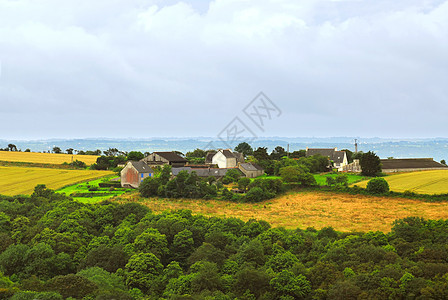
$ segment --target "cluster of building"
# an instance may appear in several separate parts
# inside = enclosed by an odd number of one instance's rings
[[[230,149],[219,149],[219,150],[207,153],[204,164],[199,165],[189,164],[187,159],[174,152],[154,152],[139,161],[129,161],[121,172],[121,183],[123,187],[130,187],[137,188],[145,178],[154,176],[154,167],[166,165],[170,165],[172,169],[172,176],[177,176],[181,171],[194,172],[200,177],[206,178],[212,176],[218,179],[224,177],[229,169],[237,169],[245,176],[249,178],[254,178],[264,174],[264,170],[258,165],[254,163],[246,162],[242,153],[235,152]],[[435,161],[431,158],[414,158],[410,159],[381,159],[382,169],[384,173],[430,170],[437,170],[441,169],[448,170],[448,166],[442,164]],[[329,169],[335,169],[342,172],[361,172],[361,168],[359,160],[355,159],[353,162],[349,163],[346,151],[340,151],[336,148],[306,148],[306,156],[322,155],[329,158]]]
[[[264,170],[258,165],[254,163],[246,162],[242,153],[235,152],[229,149],[219,149],[219,151],[207,153],[204,164],[199,165],[189,164],[187,159],[174,152],[154,152],[139,161],[129,161],[125,166],[121,172],[121,185],[124,187],[130,187],[137,188],[145,178],[154,176],[154,167],[158,166],[171,165],[172,176],[177,176],[182,171],[186,171],[190,173],[194,171],[200,177],[206,178],[212,176],[218,179],[224,177],[229,169],[238,169],[244,177],[254,178],[264,174]]]

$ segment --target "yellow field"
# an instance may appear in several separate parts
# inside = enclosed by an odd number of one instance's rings
[[[130,194],[125,194],[116,200],[120,202],[138,202],[147,206],[154,212],[176,209],[189,209],[194,213],[208,216],[227,217],[235,217],[246,221],[252,218],[267,221],[274,227],[297,228],[305,229],[310,226],[319,229],[330,225],[337,230],[346,232],[353,231],[378,231],[389,232],[394,220],[416,215],[428,219],[448,219],[448,203],[431,203],[415,200],[359,195],[353,195],[318,191],[313,192],[290,193],[281,197],[255,204],[245,203],[237,203],[213,200],[140,198],[138,193]]]
[[[0,151],[0,161],[17,162],[41,163],[48,164],[61,164],[65,162],[69,163],[73,160],[77,160],[85,162],[88,165],[95,163],[98,156],[88,155],[77,155],[61,154],[45,153],[23,152]]]
[[[383,177],[387,180],[392,191],[400,192],[409,191],[417,193],[426,194],[439,194],[448,193],[448,171],[444,170],[433,170],[429,171],[424,171],[405,173]],[[355,184],[361,187],[365,187],[368,181],[366,181]]]
[[[0,194],[7,195],[31,194],[37,184],[45,184],[48,188],[57,189],[67,185],[97,178],[112,174],[114,173],[110,171],[78,170],[64,170],[60,169],[15,167],[4,167],[0,166]]]

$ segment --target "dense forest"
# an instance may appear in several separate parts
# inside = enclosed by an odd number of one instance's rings
[[[354,299],[358,298],[383,299],[448,299],[448,221],[436,221],[411,218],[396,221],[390,233],[373,232],[363,233],[340,233],[329,227],[318,230],[313,228],[289,230],[271,227],[264,221],[250,220],[246,222],[233,218],[225,219],[195,215],[186,210],[156,214],[138,203],[119,204],[111,202],[83,204],[47,189],[41,184],[30,197],[24,196],[12,197],[0,196],[0,299],[7,299]]]

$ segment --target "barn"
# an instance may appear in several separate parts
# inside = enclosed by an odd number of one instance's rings
[[[129,161],[121,172],[121,187],[127,187],[138,188],[140,184],[145,178],[154,176],[154,172],[151,167],[150,167],[145,163],[141,161]]]

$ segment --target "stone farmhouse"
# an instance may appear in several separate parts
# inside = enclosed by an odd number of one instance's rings
[[[143,162],[150,166],[164,165],[167,164],[171,165],[173,167],[183,167],[188,162],[186,159],[179,155],[174,152],[153,152],[153,153],[142,159]]]
[[[328,166],[331,167],[338,169],[338,171],[343,171],[344,167],[344,166],[348,165],[348,161],[347,156],[345,151],[338,151],[337,148],[308,148],[307,146],[306,151],[306,157],[311,156],[319,154],[328,157],[331,162],[333,162],[333,166]]]
[[[238,166],[239,170],[248,178],[254,178],[260,176],[264,174],[264,169],[258,165],[254,163],[239,163]]]
[[[244,157],[242,153],[234,152],[230,149],[219,149],[215,154],[211,155],[211,153],[208,153],[206,157],[205,163],[207,164],[211,164],[218,165],[219,168],[236,168],[238,165],[238,163],[244,163]]]
[[[154,176],[154,172],[150,166],[145,163],[141,161],[128,161],[121,173],[121,187],[127,187],[138,188],[140,184],[145,178]]]

